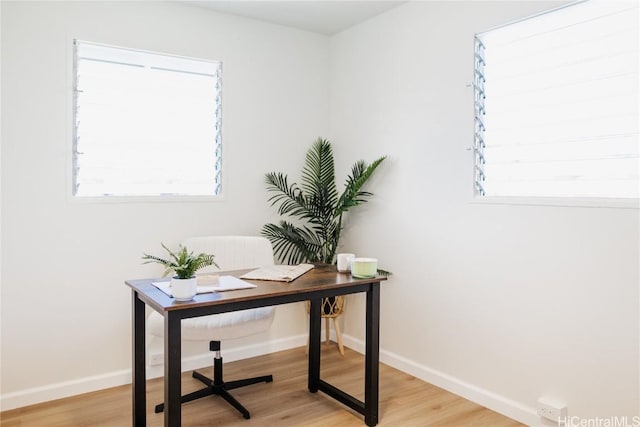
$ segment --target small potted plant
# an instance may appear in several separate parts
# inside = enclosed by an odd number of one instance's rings
[[[173,252],[162,243],[162,247],[170,254],[167,259],[151,255],[145,253],[142,258],[147,261],[143,264],[152,263],[157,263],[163,265],[165,269],[163,277],[172,272],[176,274],[171,278],[171,291],[174,298],[179,301],[189,301],[196,295],[197,289],[197,283],[195,275],[196,271],[208,266],[213,266],[218,267],[214,260],[214,255],[202,253],[195,255],[184,246],[180,245],[178,252]]]

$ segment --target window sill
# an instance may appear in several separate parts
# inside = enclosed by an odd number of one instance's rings
[[[174,195],[152,196],[74,196],[70,195],[69,197],[72,203],[104,204],[119,203],[141,204],[142,203],[202,203],[219,202],[223,201],[223,195],[204,195],[200,196],[190,195]]]
[[[568,207],[597,208],[626,209],[640,209],[639,199],[603,198],[580,198],[558,197],[508,197],[486,196],[474,196],[470,202],[471,204],[508,205],[533,206]]]

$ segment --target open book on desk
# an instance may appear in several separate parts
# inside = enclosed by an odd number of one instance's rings
[[[298,265],[278,265],[266,266],[249,272],[241,276],[242,279],[261,280],[287,282],[289,283],[315,267],[311,264],[300,264]]]

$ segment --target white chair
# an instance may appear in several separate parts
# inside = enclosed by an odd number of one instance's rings
[[[220,352],[220,341],[245,337],[265,331],[271,326],[275,312],[273,306],[185,319],[181,321],[183,340],[210,341],[210,350],[215,352],[214,361],[213,380],[195,371],[193,377],[203,382],[207,387],[181,397],[181,403],[187,402],[210,395],[219,395],[239,411],[247,419],[251,418],[249,411],[236,400],[228,391],[237,388],[257,383],[274,381],[272,375],[227,382],[223,381],[222,359]],[[223,271],[256,268],[274,264],[272,245],[267,239],[260,237],[234,236],[208,236],[188,239],[182,243],[189,250],[197,254],[202,252],[215,255],[215,261]],[[149,334],[163,337],[164,319],[159,313],[153,311],[147,322]],[[163,412],[164,404],[160,404],[155,407],[155,413]],[[213,266],[199,272],[220,271]]]

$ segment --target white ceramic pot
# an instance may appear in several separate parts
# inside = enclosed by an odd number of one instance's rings
[[[171,292],[176,301],[188,301],[193,299],[197,292],[197,281],[196,276],[188,279],[180,279],[174,276],[171,280]]]

